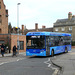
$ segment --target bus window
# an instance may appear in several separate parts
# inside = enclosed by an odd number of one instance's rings
[[[55,46],[54,36],[50,36],[50,40],[49,45],[51,46]]]
[[[64,36],[64,45],[68,45],[71,44],[71,36]]]
[[[55,39],[55,46],[58,46],[59,44],[59,36],[55,36],[54,39],[55,37],[54,41]]]
[[[63,37],[61,36],[59,36],[59,46],[63,45]]]
[[[45,37],[43,35],[42,37],[38,36],[34,36],[28,37],[28,35],[26,40],[27,42],[27,48],[39,48],[37,49],[41,48],[45,48]]]
[[[28,41],[27,45],[30,46],[31,46],[31,40],[28,40]]]

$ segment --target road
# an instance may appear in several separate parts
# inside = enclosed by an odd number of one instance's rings
[[[51,59],[51,57],[31,57],[21,56],[23,57],[20,56],[18,57],[6,57],[0,58],[0,75],[52,75],[54,73],[55,69],[56,68],[52,67],[52,65],[50,61]]]
[[[55,56],[56,58],[52,60],[56,65],[60,66],[60,70],[58,75],[75,75],[75,48],[72,49],[72,50],[67,53],[63,53]]]

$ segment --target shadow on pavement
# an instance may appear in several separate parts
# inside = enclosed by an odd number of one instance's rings
[[[50,56],[27,56],[27,58],[48,58],[53,56],[48,55]],[[52,57],[57,56],[63,55],[68,53],[58,53],[60,54],[56,54]]]

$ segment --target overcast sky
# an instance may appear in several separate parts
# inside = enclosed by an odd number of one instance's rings
[[[48,28],[49,27],[53,27],[53,23],[56,22],[57,19],[63,19],[68,17],[68,12],[72,12],[73,15],[75,15],[75,0],[4,0],[4,5],[5,3],[7,10],[8,8],[9,13],[8,11],[9,15],[9,20],[7,21],[11,22],[12,26],[17,26],[17,3],[21,3],[19,6],[19,26],[20,28],[22,24],[26,25],[26,28],[29,29],[34,29],[35,27],[35,23],[38,23],[39,24],[39,28],[43,27],[41,26],[44,25]]]

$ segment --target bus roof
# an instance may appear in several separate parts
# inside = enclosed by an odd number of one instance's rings
[[[49,36],[70,36],[72,35],[68,33],[64,33],[52,32],[29,32],[25,35],[28,36],[42,36],[40,35]]]

